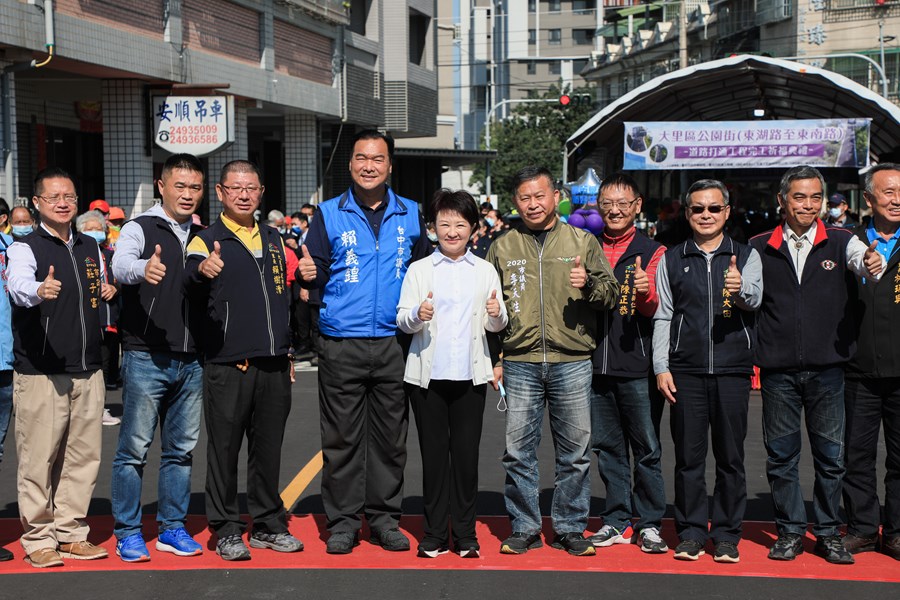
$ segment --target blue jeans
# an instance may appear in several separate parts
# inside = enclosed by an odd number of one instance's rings
[[[666,508],[665,486],[661,470],[661,446],[659,440],[657,415],[661,416],[661,407],[654,407],[654,403],[663,403],[662,398],[654,392],[651,396],[647,377],[637,379],[606,376],[594,376],[591,399],[591,445],[598,458],[598,469],[606,490],[605,510],[601,513],[605,523],[621,531],[634,515],[639,516],[634,528],[639,531],[647,527],[659,528]],[[634,460],[634,491],[632,494],[632,472],[629,455],[629,446]]]
[[[761,375],[763,410],[763,433],[768,456],[766,467],[773,498],[776,524],[779,535],[790,533],[803,535],[807,527],[807,518],[798,473],[801,445],[801,411],[805,412],[806,427],[813,458],[815,475],[813,508],[814,512],[813,532],[817,537],[838,535],[838,528],[841,524],[839,508],[844,470],[845,409],[844,404],[844,376],[842,368],[829,368],[821,370],[785,373],[762,370]]]
[[[13,406],[13,370],[0,371],[0,461],[2,461],[4,450],[4,442],[7,434]]]
[[[194,355],[157,352],[125,351],[122,365],[123,387],[123,414],[112,472],[112,510],[115,521],[114,533],[119,540],[141,531],[141,499],[142,477],[148,451],[158,423],[160,428],[161,450],[157,518],[160,532],[184,526],[190,498],[192,453],[199,436],[202,399],[202,366]]]
[[[555,450],[555,482],[551,512],[553,528],[558,535],[572,532],[583,533],[586,527],[590,502],[590,393],[592,365],[590,360],[564,363],[530,363],[505,360],[503,376],[507,392],[506,443],[503,465],[506,470],[505,501],[513,532],[535,534],[541,530],[539,499],[540,487],[537,452],[541,437],[544,407],[548,407]]]

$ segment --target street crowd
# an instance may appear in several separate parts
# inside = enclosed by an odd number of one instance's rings
[[[538,451],[546,408],[555,451],[550,546],[578,557],[615,544],[633,544],[646,554],[670,552],[660,530],[667,503],[661,463],[660,426],[667,403],[674,449],[675,559],[694,561],[711,549],[714,562],[737,563],[747,496],[744,453],[752,374],[759,367],[766,463],[777,533],[768,558],[787,562],[800,554],[810,520],[816,554],[832,564],[851,564],[859,552],[879,551],[900,561],[900,330],[900,252],[900,164],[877,164],[865,173],[864,198],[872,217],[853,229],[824,223],[825,181],[817,169],[801,165],[784,172],[777,197],[783,220],[777,227],[742,243],[725,233],[731,208],[728,187],[714,179],[698,179],[686,191],[683,207],[691,237],[667,249],[634,227],[644,199],[635,180],[621,172],[603,178],[596,203],[606,225],[600,236],[568,225],[558,217],[559,193],[547,168],[528,165],[516,174],[511,192],[521,223],[504,230],[499,215],[464,191],[438,190],[425,210],[388,187],[395,144],[389,135],[368,129],[355,135],[349,167],[353,185],[341,195],[288,218],[274,210],[265,224],[256,217],[265,188],[257,166],[241,159],[224,165],[214,188],[223,213],[207,228],[194,218],[205,192],[203,163],[187,153],[168,157],[157,185],[162,202],[119,226],[106,202],[76,219],[78,200],[74,179],[57,167],[37,174],[32,201],[40,223],[16,208],[6,216],[15,239],[0,233],[5,290],[0,302],[0,454],[10,415],[14,415],[21,545],[35,568],[107,557],[107,550],[88,542],[87,512],[99,469],[105,388],[117,385],[121,344],[122,414],[111,485],[116,553],[126,563],[151,560],[142,529],[142,479],[149,448],[158,429],[161,447],[155,551],[191,557],[204,551],[185,529],[193,453],[203,422],[207,433],[205,507],[219,557],[228,561],[249,560],[252,548],[297,553],[304,544],[290,533],[278,479],[297,351],[317,363],[323,467],[321,489],[329,554],[351,554],[366,520],[370,542],[392,552],[412,549],[400,525],[410,407],[418,430],[423,464],[424,533],[416,553],[430,559],[453,550],[465,559],[481,556],[475,524],[479,450],[487,385],[498,389],[505,414],[504,495],[512,534],[499,543],[502,554],[522,554],[542,545]],[[587,535],[592,453],[607,493],[600,531]],[[815,474],[812,515],[807,515],[799,477],[802,427],[806,428]],[[238,503],[238,457],[246,438],[248,525]],[[882,424],[887,450],[884,504],[877,498],[876,457]],[[709,504],[705,473],[711,438],[716,483]]]

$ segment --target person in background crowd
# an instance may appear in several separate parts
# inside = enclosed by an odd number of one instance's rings
[[[110,205],[104,200],[100,199],[96,199],[90,203],[89,207],[89,211],[97,211],[103,214],[104,218],[108,218],[110,211]]]
[[[844,507],[847,514],[847,534],[843,539],[844,548],[852,554],[880,549],[884,554],[900,561],[900,295],[897,290],[900,283],[900,253],[896,244],[900,238],[900,163],[882,163],[873,167],[866,173],[864,198],[872,213],[872,219],[854,232],[864,245],[873,244],[886,261],[886,267],[879,281],[858,277],[851,299],[856,302],[857,332],[857,352],[849,362],[845,371],[846,439],[846,471],[843,482]],[[876,465],[879,430],[883,426],[886,447],[884,508],[882,512],[877,491]],[[882,530],[879,545],[879,525]]]
[[[754,311],[760,306],[763,290],[761,266],[758,251],[732,240],[724,231],[730,212],[728,189],[718,180],[704,179],[691,184],[686,195],[686,211],[693,238],[667,251],[660,262],[656,280],[660,306],[654,316],[653,359],[658,388],[669,403],[675,458],[675,526],[680,541],[673,556],[680,560],[698,561],[709,538],[714,542],[714,562],[739,563],[739,549],[747,497],[744,455],[751,376],[753,372]],[[710,435],[716,464],[716,474],[711,519],[706,484],[706,462]]]
[[[285,225],[285,216],[280,210],[270,210],[267,216],[266,224],[271,227],[277,230],[279,234],[283,236],[288,231]]]
[[[591,445],[598,459],[598,470],[606,488],[606,503],[602,512],[603,526],[590,540],[597,547],[631,543],[635,532],[640,549],[648,553],[665,553],[669,548],[659,535],[666,505],[665,487],[661,470],[661,449],[659,431],[664,401],[654,385],[650,385],[652,317],[657,308],[656,273],[665,248],[637,231],[634,221],[642,209],[643,199],[636,182],[628,175],[617,173],[605,177],[599,190],[598,207],[606,224],[599,240],[619,284],[618,307],[598,315],[598,344],[594,352],[591,403]],[[633,456],[633,485],[629,455]]]
[[[464,558],[478,558],[480,549],[475,528],[479,451],[487,383],[493,380],[493,365],[486,332],[500,332],[507,324],[506,307],[499,299],[500,281],[492,265],[474,256],[466,247],[478,219],[477,206],[470,193],[443,189],[436,193],[431,206],[439,242],[439,250],[410,266],[405,276],[397,309],[397,325],[402,331],[414,335],[407,361],[404,379],[418,428],[423,467],[423,491],[425,510],[425,536],[418,548],[418,556],[432,558],[448,551],[448,523],[456,551]]]
[[[123,210],[118,207],[110,207],[107,219],[108,228],[107,229],[107,247],[114,252],[116,250],[117,244],[121,229],[125,222],[126,216]]]
[[[13,409],[13,369],[14,365],[13,350],[13,335],[11,327],[11,309],[6,282],[7,278],[7,250],[13,242],[13,238],[5,233],[0,233],[0,279],[3,283],[3,288],[0,292],[0,461],[2,461],[4,445]],[[12,560],[14,555],[4,548],[0,547],[0,562]]]
[[[816,537],[815,553],[834,564],[853,564],[854,558],[843,546],[839,533],[841,522],[839,507],[844,467],[845,410],[844,405],[844,365],[855,353],[856,330],[848,295],[853,273],[875,280],[879,278],[885,263],[874,242],[868,247],[848,230],[828,227],[818,218],[824,201],[824,180],[819,170],[805,165],[789,169],[782,178],[777,199],[785,217],[783,225],[750,239],[750,244],[760,255],[763,266],[764,292],[758,315],[755,362],[760,368],[763,408],[763,431],[767,455],[766,472],[772,492],[778,536],[768,555],[772,560],[792,560],[804,551],[802,542],[808,523],[798,472],[801,447],[801,422],[805,419],[815,472],[812,531]]]
[[[386,183],[391,172],[394,147],[393,137],[375,130],[362,130],[356,134],[349,163],[352,186],[340,196],[322,203],[311,225],[306,245],[301,247],[300,274],[307,287],[320,289],[323,309],[320,316],[319,398],[323,457],[322,496],[329,533],[325,552],[348,555],[359,542],[360,514],[364,514],[370,527],[370,542],[389,551],[409,551],[409,539],[398,528],[402,502],[409,406],[402,386],[406,354],[397,335],[396,310],[404,275],[411,262],[432,252],[416,202],[396,195]]]
[[[112,261],[112,273],[122,285],[122,309],[120,321],[124,351],[122,368],[124,383],[122,394],[124,413],[112,470],[112,508],[117,555],[125,562],[143,562],[151,559],[142,534],[142,479],[148,452],[158,425],[160,430],[161,457],[159,471],[156,550],[180,556],[194,556],[202,553],[202,548],[186,531],[185,524],[189,502],[193,451],[199,438],[202,370],[198,352],[196,335],[205,307],[188,299],[183,286],[184,256],[188,238],[202,229],[192,224],[192,217],[202,201],[204,190],[204,171],[199,159],[189,154],[175,154],[167,158],[156,186],[163,200],[122,227],[117,250]]]
[[[473,254],[478,257],[484,259],[486,256],[492,242],[491,238],[488,234],[488,228],[486,219],[481,216],[469,242],[469,247]]]
[[[76,218],[76,230],[94,239],[100,247],[100,272],[101,288],[100,295],[102,302],[100,309],[102,345],[101,350],[105,387],[107,391],[116,390],[119,379],[119,336],[117,326],[119,311],[118,289],[109,270],[113,253],[105,246],[107,225],[104,216],[98,211],[89,211]],[[104,408],[102,420],[103,425],[112,426],[120,424],[120,419],[111,415],[108,408]]]
[[[0,197],[0,233],[8,235],[11,233],[10,216],[10,211],[9,206],[4,198]]]
[[[35,225],[35,220],[34,216],[29,208],[25,206],[17,206],[12,209],[10,215],[11,233],[14,239],[17,241],[34,231]]]
[[[505,500],[513,532],[501,545],[501,554],[522,554],[541,545],[541,514],[538,500],[540,488],[537,449],[540,441],[544,409],[548,407],[555,451],[555,479],[551,517],[555,537],[551,546],[577,556],[595,555],[594,546],[584,536],[590,506],[590,453],[591,421],[590,408],[591,354],[596,346],[597,311],[614,308],[619,288],[597,239],[590,233],[561,222],[556,212],[560,197],[548,169],[541,167],[525,167],[514,177],[514,202],[523,224],[494,241],[486,258],[499,273],[502,284],[502,299],[509,311],[509,322],[503,337],[503,362],[495,365],[494,380],[507,384],[506,445],[503,462],[507,477]]]
[[[507,227],[498,210],[491,208],[484,217],[486,223],[488,227],[488,235],[493,239],[494,239],[503,232]]]
[[[849,229],[853,229],[859,226],[859,222],[853,219],[849,211],[849,205],[844,195],[838,192],[831,195],[828,199],[828,213],[824,220],[825,224]]]
[[[62,169],[51,167],[40,171],[35,178],[33,203],[41,214],[41,227],[8,248],[8,287],[12,303],[15,363],[14,394],[19,512],[24,531],[20,540],[30,564],[36,568],[63,566],[63,557],[84,560],[107,558],[107,551],[88,542],[89,525],[84,521],[95,485],[101,457],[101,420],[105,393],[101,369],[99,248],[93,239],[71,228],[78,201],[72,178]]]
[[[258,168],[250,161],[237,160],[224,165],[215,191],[224,211],[214,224],[197,234],[189,244],[185,276],[187,287],[203,299],[206,312],[203,335],[204,369],[204,410],[208,434],[206,500],[207,518],[217,537],[216,552],[225,561],[250,560],[250,551],[241,538],[246,525],[242,520],[238,502],[238,461],[243,438],[248,438],[247,505],[253,522],[249,542],[251,548],[266,548],[281,552],[298,552],[304,545],[288,531],[287,513],[279,493],[279,475],[284,432],[291,405],[291,386],[294,376],[290,353],[290,293],[287,287],[285,251],[281,235],[272,227],[258,224],[253,216],[265,192]]]

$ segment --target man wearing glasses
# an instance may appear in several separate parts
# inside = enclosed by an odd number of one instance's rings
[[[158,186],[162,201],[122,227],[112,265],[114,276],[123,285],[120,324],[123,337],[123,417],[112,472],[112,512],[115,519],[116,552],[124,562],[142,562],[151,559],[141,532],[141,501],[142,477],[148,451],[158,424],[160,428],[161,457],[157,519],[160,530],[155,549],[181,556],[192,556],[202,553],[202,548],[184,529],[190,496],[192,453],[199,436],[202,392],[202,371],[193,331],[200,325],[204,307],[190,304],[184,292],[183,279],[185,249],[190,236],[200,232],[200,227],[192,225],[192,216],[203,199],[204,175],[200,161],[192,155],[177,154],[169,157],[164,164]]]
[[[782,176],[778,200],[785,218],[783,225],[749,240],[762,259],[765,290],[758,320],[758,343],[755,360],[761,371],[764,439],[768,456],[766,467],[773,498],[778,536],[768,555],[772,560],[792,560],[804,551],[802,542],[808,523],[798,472],[801,444],[801,412],[804,416],[815,468],[812,532],[817,538],[814,552],[832,564],[852,564],[855,558],[844,548],[839,533],[841,522],[839,511],[844,464],[845,409],[844,398],[844,365],[854,355],[857,331],[848,296],[848,284],[852,286],[853,273],[877,282],[884,267],[884,258],[876,251],[877,240],[868,246],[846,229],[827,227],[820,218],[826,188],[821,173],[813,167],[801,166],[790,169]]]
[[[257,167],[249,161],[230,161],[222,169],[215,193],[223,206],[223,215],[189,242],[185,275],[191,302],[202,302],[205,312],[202,348],[204,355],[204,410],[208,440],[207,452],[206,515],[217,536],[216,553],[227,561],[250,560],[250,552],[241,537],[247,525],[240,518],[237,489],[238,459],[244,435],[248,438],[247,505],[254,524],[249,540],[250,547],[286,552],[302,551],[303,544],[288,532],[286,511],[279,493],[279,475],[283,434],[291,406],[292,362],[290,358],[290,294],[287,287],[285,249],[277,229],[256,223],[253,212],[258,209],[264,190]]]
[[[606,225],[599,240],[619,284],[617,307],[599,314],[598,343],[593,355],[593,372],[591,402],[592,448],[598,458],[598,469],[606,489],[605,507],[601,515],[604,525],[590,540],[596,547],[631,543],[636,531],[641,550],[648,553],[664,553],[669,549],[660,536],[661,521],[666,508],[665,491],[660,462],[659,426],[664,402],[655,385],[649,386],[651,359],[652,319],[658,305],[655,281],[657,267],[666,249],[637,231],[633,222],[642,209],[642,198],[636,182],[628,175],[617,173],[604,178],[599,191],[598,204]],[[629,447],[634,461],[633,488],[629,455]],[[630,521],[635,514],[639,518],[633,525]]]
[[[20,540],[27,555],[26,559],[34,568],[61,566],[64,558],[87,560],[105,558],[107,551],[88,542],[89,526],[84,522],[98,473],[101,455],[101,422],[105,390],[101,369],[100,306],[100,253],[95,240],[73,230],[71,224],[78,207],[73,179],[62,169],[49,168],[37,173],[33,203],[40,213],[41,225],[33,232],[9,247],[8,289],[12,301],[15,363],[14,399],[16,426],[18,505],[24,532]]]
[[[762,274],[758,251],[732,240],[723,230],[730,213],[728,190],[720,181],[707,179],[695,182],[686,192],[686,212],[693,237],[667,251],[660,262],[656,280],[659,306],[654,318],[653,362],[658,388],[670,405],[670,419],[675,457],[675,527],[680,541],[674,553],[675,559],[697,561],[705,552],[706,541],[711,538],[714,544],[714,562],[737,563],[746,501],[744,454],[750,384],[753,366],[754,313],[762,298]],[[710,432],[717,469],[710,520],[705,473]]]

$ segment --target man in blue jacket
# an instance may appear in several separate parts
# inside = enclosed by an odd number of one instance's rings
[[[6,283],[7,249],[13,242],[12,238],[4,233],[0,233],[0,279],[3,283],[3,289],[0,295],[0,460],[3,455],[3,447],[12,413],[13,397],[13,339],[11,327],[11,311]],[[13,559],[13,554],[4,548],[0,548],[0,561],[7,561]]]
[[[345,193],[322,204],[310,227],[298,270],[307,287],[321,288],[319,383],[320,412],[323,458],[322,495],[330,536],[327,542],[327,553],[348,554],[359,543],[360,513],[365,513],[371,532],[370,542],[390,551],[409,551],[409,540],[398,528],[402,498],[409,410],[403,387],[405,354],[397,337],[396,312],[402,281],[409,263],[431,253],[417,202],[398,196],[385,184],[392,168],[393,138],[374,130],[363,130],[355,136],[349,165],[353,184]]]

